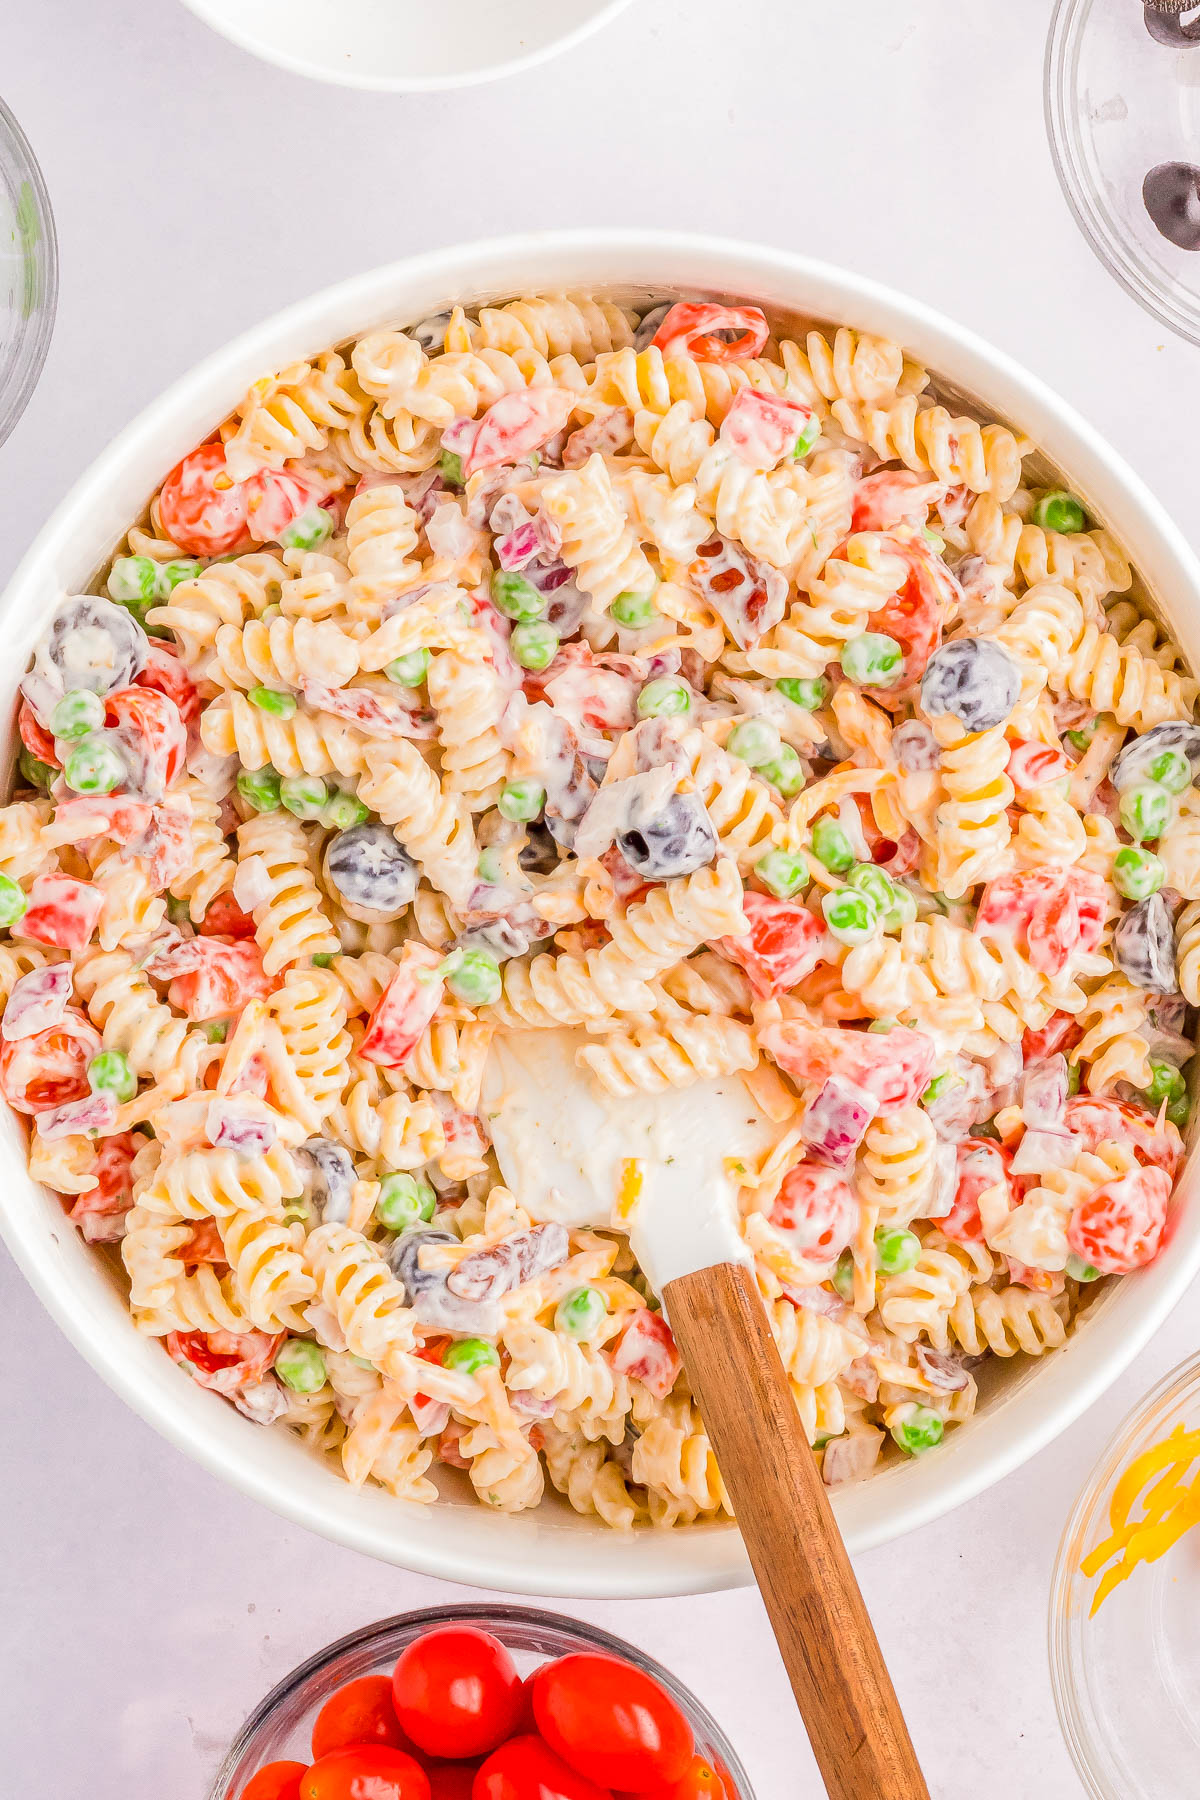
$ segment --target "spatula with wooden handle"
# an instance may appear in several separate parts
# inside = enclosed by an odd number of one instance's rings
[[[661,1297],[709,1435],[830,1800],[928,1800],[928,1792],[889,1676],[796,1409],[736,1223],[736,1172],[726,1166],[762,1153],[776,1134],[737,1075],[655,1095],[610,1096],[574,1060],[585,1034],[558,1030],[504,1034],[496,1039],[485,1074],[482,1105],[506,1182],[530,1216],[575,1227],[628,1230],[641,1269]],[[639,1190],[631,1209],[618,1210],[618,1196]]]

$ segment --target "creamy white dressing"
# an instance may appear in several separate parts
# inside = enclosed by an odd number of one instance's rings
[[[590,1040],[583,1031],[559,1029],[498,1034],[483,1076],[481,1113],[489,1129],[504,1180],[535,1221],[558,1221],[570,1227],[628,1230],[634,1255],[655,1292],[680,1275],[723,1262],[751,1261],[738,1229],[737,1182],[726,1161],[758,1159],[774,1143],[779,1131],[761,1112],[738,1074],[663,1093],[625,1098],[609,1094],[574,1062],[577,1049]],[[630,1218],[620,1219],[615,1210],[629,1161],[640,1163],[641,1191]]]

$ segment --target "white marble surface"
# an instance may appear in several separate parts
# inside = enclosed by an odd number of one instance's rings
[[[1041,123],[1041,58],[1050,0],[767,5],[764,0],[639,0],[604,35],[552,66],[487,90],[411,100],[322,88],[250,61],[170,0],[15,0],[5,9],[0,87],[35,144],[57,209],[63,268],[58,328],[39,393],[0,458],[0,580],[68,484],[142,404],[203,353],[294,296],[407,251],[532,225],[663,223],[800,247],[890,281],[969,322],[1051,381],[1113,438],[1197,541],[1193,441],[1200,363],[1111,284],[1078,237],[1056,185]],[[460,1591],[369,1562],[277,1521],[191,1466],[130,1415],[64,1342],[7,1263],[0,1267],[0,1358],[6,1374],[0,1635],[11,1638],[0,1698],[4,1791],[105,1800],[200,1800],[221,1750],[250,1704],[297,1660],[347,1628]],[[1117,1388],[1035,1463],[938,1525],[860,1560],[859,1571],[936,1797],[1067,1800],[1080,1793],[1054,1723],[1044,1648],[1048,1573],[1067,1506],[1115,1422],[1143,1389],[1196,1344],[1189,1300]],[[576,1610],[661,1656],[712,1705],[739,1744],[762,1800],[822,1791],[755,1593],[674,1602],[585,1604]]]

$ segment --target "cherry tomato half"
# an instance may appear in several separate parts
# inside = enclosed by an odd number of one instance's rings
[[[378,1744],[404,1750],[410,1748],[396,1717],[389,1677],[382,1675],[369,1675],[354,1681],[336,1691],[323,1705],[314,1723],[312,1735],[312,1757],[317,1760],[344,1746]]]
[[[512,1733],[519,1721],[523,1704],[522,1684],[510,1654],[498,1639],[478,1629],[462,1626],[431,1631],[409,1645],[397,1661],[393,1676],[393,1700],[401,1728],[417,1747],[429,1754],[457,1758],[485,1755]]]
[[[187,554],[202,557],[220,556],[239,547],[246,538],[247,491],[244,485],[234,484],[227,473],[224,445],[208,442],[189,454],[170,472],[159,494],[159,519],[163,532]]]
[[[305,1772],[306,1764],[294,1761],[277,1761],[265,1766],[254,1775],[241,1793],[241,1800],[301,1800],[300,1779]]]
[[[360,1745],[340,1748],[314,1762],[302,1776],[298,1800],[431,1800],[430,1782],[426,1773],[413,1757],[398,1749],[374,1745]]]
[[[436,1764],[428,1770],[431,1787],[431,1800],[471,1800],[477,1765],[472,1763],[459,1762]]]
[[[711,1762],[697,1753],[680,1781],[651,1788],[629,1797],[629,1800],[735,1800],[735,1797]]]
[[[629,1790],[681,1780],[694,1753],[693,1733],[682,1711],[657,1682],[633,1666],[615,1658],[593,1653],[578,1653],[543,1665],[534,1677],[534,1714],[543,1737],[571,1766],[612,1787]]]
[[[526,1735],[510,1738],[486,1760],[475,1777],[470,1800],[612,1800],[611,1791],[601,1787],[569,1765],[538,1736]]]

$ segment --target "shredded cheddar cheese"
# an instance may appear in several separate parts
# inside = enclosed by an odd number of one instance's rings
[[[644,1162],[640,1159],[627,1159],[622,1163],[616,1208],[617,1221],[628,1222],[640,1201],[644,1182]]]
[[[1181,1422],[1164,1440],[1137,1456],[1117,1481],[1109,1505],[1110,1536],[1088,1553],[1080,1564],[1083,1575],[1094,1576],[1110,1562],[1097,1587],[1088,1616],[1094,1616],[1106,1597],[1141,1564],[1156,1561],[1200,1520],[1200,1470],[1188,1482],[1184,1479],[1200,1454],[1200,1429],[1186,1430]],[[1141,1502],[1141,1517],[1131,1518],[1132,1511]]]

